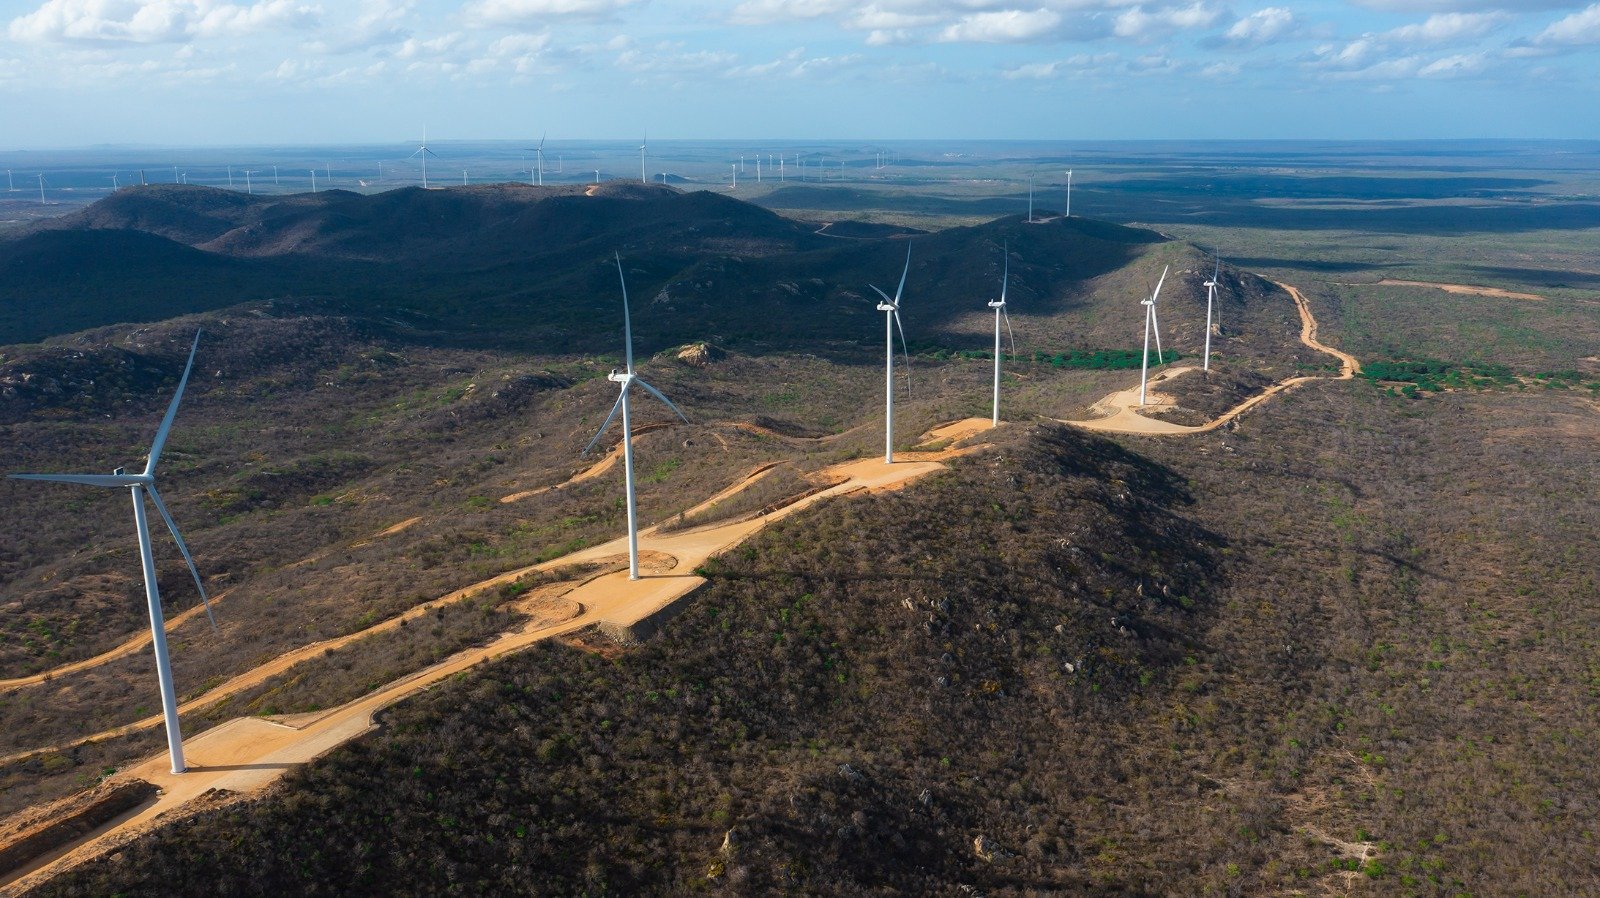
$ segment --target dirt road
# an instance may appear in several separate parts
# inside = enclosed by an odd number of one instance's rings
[[[318,714],[299,716],[290,722],[238,717],[185,741],[189,772],[171,775],[166,754],[156,755],[115,775],[113,781],[144,780],[160,787],[161,795],[123,817],[0,881],[0,887],[24,889],[66,868],[91,858],[154,825],[157,819],[217,790],[244,796],[264,788],[293,766],[302,764],[371,729],[375,712],[457,673],[544,640],[597,624],[630,627],[658,612],[706,582],[692,571],[711,556],[732,548],[766,525],[829,498],[855,492],[895,488],[943,468],[942,460],[981,449],[982,445],[934,452],[907,452],[892,466],[875,459],[844,463],[822,470],[820,476],[837,481],[833,486],[759,517],[664,534],[654,527],[641,531],[640,538],[665,569],[630,582],[625,571],[605,573],[582,582],[562,597],[581,609],[577,615],[554,625],[530,624],[394,682],[358,700]],[[442,604],[517,579],[531,572],[613,559],[627,550],[625,536],[553,561],[509,572],[420,606],[405,615],[356,634],[302,648],[235,678],[182,709],[186,711],[266,680],[310,656],[351,643]],[[987,420],[968,419],[928,432],[922,443],[960,439],[988,426]],[[748,487],[767,472],[761,469],[744,475],[731,491]],[[160,724],[160,717],[82,740],[104,738],[133,728]]]
[[[1208,432],[1226,424],[1275,395],[1309,381],[1329,379],[1320,375],[1308,375],[1286,379],[1247,399],[1212,421],[1196,426],[1181,425],[1148,417],[1140,413],[1139,386],[1112,393],[1094,405],[1091,410],[1105,413],[1103,418],[1066,422],[1084,429],[1105,432],[1149,435],[1182,435]],[[1300,340],[1305,346],[1338,358],[1341,366],[1337,380],[1348,380],[1361,372],[1360,363],[1354,356],[1320,342],[1318,338],[1318,324],[1306,299],[1296,287],[1282,283],[1276,283],[1288,293],[1295,304],[1301,320]],[[1152,389],[1198,369],[1191,365],[1162,372],[1151,379],[1149,385]],[[1145,408],[1158,409],[1173,406],[1171,397],[1147,390]]]

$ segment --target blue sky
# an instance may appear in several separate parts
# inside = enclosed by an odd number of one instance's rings
[[[1583,0],[927,0],[751,0],[723,4],[650,0],[0,0],[0,149],[100,144],[279,144],[404,140],[427,128],[434,139],[577,138],[805,139],[990,138],[1000,139],[1600,137],[1600,3]]]

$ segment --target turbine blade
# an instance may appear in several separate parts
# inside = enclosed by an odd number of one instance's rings
[[[633,370],[633,352],[631,336],[631,319],[625,277],[620,260],[620,254],[614,254],[623,296],[626,352],[626,371],[631,374]]]
[[[619,396],[610,413],[594,437],[586,447],[581,454],[586,456],[593,448],[609,427],[621,409],[625,390],[619,392]]]
[[[637,378],[633,381],[665,404],[686,423],[690,423],[682,411],[663,394],[651,385]]]
[[[897,308],[893,313],[893,317],[896,329],[899,333],[902,343],[903,356],[904,362],[907,372],[907,394],[909,399],[911,392],[911,387],[909,353],[906,340]]]
[[[1009,273],[1009,255],[1008,246],[1003,250],[1004,258],[1002,290],[1000,302],[1003,306],[1006,301]]]
[[[1164,283],[1165,278],[1169,272],[1170,266],[1165,266],[1163,272],[1163,273],[1151,297],[1153,302],[1159,295],[1159,293]]]
[[[1010,340],[1013,356],[1016,356],[1016,348],[1014,334],[1009,318],[1009,314],[1003,304],[1001,308],[1002,317],[1004,320]]]
[[[201,332],[197,330],[183,375],[153,441],[144,474],[148,475],[153,474],[158,462],[172,425],[188,379],[192,370]]]
[[[893,301],[880,289],[873,285],[869,284],[869,287],[876,292],[882,299],[885,304],[893,304]]]
[[[146,490],[156,508],[166,524],[176,544],[190,571],[198,590],[214,633],[219,632],[209,601],[209,598],[192,557],[174,521],[152,483]]]
[[[116,487],[131,486],[145,481],[135,475],[84,475],[62,474],[10,474],[9,479],[66,483],[104,487]]]
[[[902,275],[895,296],[894,302],[897,306],[902,295],[905,284],[909,271],[909,266],[911,255],[911,239],[908,237],[906,260]]]

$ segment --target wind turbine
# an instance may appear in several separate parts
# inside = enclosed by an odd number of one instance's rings
[[[878,287],[868,284],[883,299],[876,309],[886,313],[886,407],[885,464],[893,464],[893,403],[894,397],[892,344],[895,331],[900,331],[903,352],[908,373],[908,392],[909,388],[909,356],[898,310],[909,269],[911,246],[909,238],[906,263],[893,301]]]
[[[230,164],[227,168],[228,177],[229,189],[234,189],[233,171]]]
[[[1066,204],[1063,218],[1070,218],[1070,210],[1072,187],[1072,180],[1073,172],[1069,169],[1067,172]]]
[[[607,379],[620,385],[619,398],[600,429],[585,449],[584,454],[588,454],[610,426],[620,409],[622,418],[630,580],[639,580],[636,502],[629,396],[630,387],[636,384],[665,404],[687,424],[688,420],[679,409],[658,390],[634,374],[630,319],[625,279],[619,254],[615,258],[623,293],[626,371],[613,369]]]
[[[144,472],[130,475],[119,466],[111,475],[31,474],[12,474],[11,479],[43,481],[103,487],[128,487],[132,496],[148,609],[152,630],[152,648],[155,656],[172,771],[176,775],[186,771],[184,760],[176,697],[167,649],[165,628],[144,500],[147,494],[167,525],[196,583],[214,630],[216,626],[205,590],[188,549],[155,486],[155,471],[194,363],[200,334],[197,332],[178,388],[155,435]]]
[[[1014,337],[1006,308],[1006,302],[1009,268],[1008,243],[1003,249],[1005,259],[1003,271],[1002,290],[999,301],[989,301],[988,306],[995,310],[994,384],[993,397],[992,426],[999,426],[1000,381],[1001,373],[1001,322],[1003,316],[1007,332],[1010,336],[1011,347],[1014,355],[1016,351]]]
[[[111,179],[113,182],[113,192],[120,188],[119,179],[117,173],[113,173]]]
[[[258,172],[254,170],[244,170],[244,174],[246,179],[247,189],[247,194],[253,195],[253,188],[251,179],[251,175]]]
[[[1156,300],[1167,273],[1165,267],[1161,279],[1149,298],[1140,302],[1146,307],[1144,345],[1141,372],[1140,403],[1142,408],[1146,403],[1147,376],[1148,366],[1148,354],[1152,326],[1155,322],[1156,316]],[[1157,326],[1158,356],[1158,364],[1160,364],[1159,333]]]
[[[45,194],[45,182],[43,174],[41,172],[38,177],[40,192],[40,199],[41,205],[47,205]]]
[[[316,178],[316,172],[314,168],[309,170],[310,171],[311,185],[311,190],[313,193],[317,193]]]
[[[427,146],[426,127],[423,130],[423,136],[419,148],[408,158],[421,157],[422,188],[428,189],[427,168],[427,157],[431,155],[438,159],[437,154],[433,153]]]
[[[648,179],[646,171],[646,157],[647,135],[645,135],[639,147],[641,166],[641,183],[648,183]]]
[[[274,180],[274,186],[276,187],[280,186],[279,183],[279,166],[274,164],[273,168]]]
[[[7,171],[8,179],[8,188],[9,192],[16,192],[17,189],[15,188],[12,170],[8,169]]]
[[[536,174],[537,180],[537,186],[542,186],[543,164],[543,148],[545,141],[545,135],[541,135],[541,139],[535,148],[525,148],[528,150],[536,153],[537,157],[536,167],[536,171],[530,174]]]
[[[1209,360],[1212,330],[1212,313],[1214,296],[1219,285],[1220,265],[1220,256],[1215,256],[1214,274],[1212,278],[1204,283],[1208,291],[1206,329],[1203,370],[1209,372]]]
[[[731,187],[730,189],[735,190],[737,189],[737,183],[738,165],[731,165],[732,170],[731,174],[732,178]]]

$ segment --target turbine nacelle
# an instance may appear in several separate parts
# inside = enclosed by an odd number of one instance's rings
[[[987,303],[987,307],[999,309],[1006,307],[1006,302],[997,300],[995,301],[990,301]]]
[[[607,376],[608,381],[620,384],[625,388],[635,379],[635,375],[620,369],[613,369]]]

